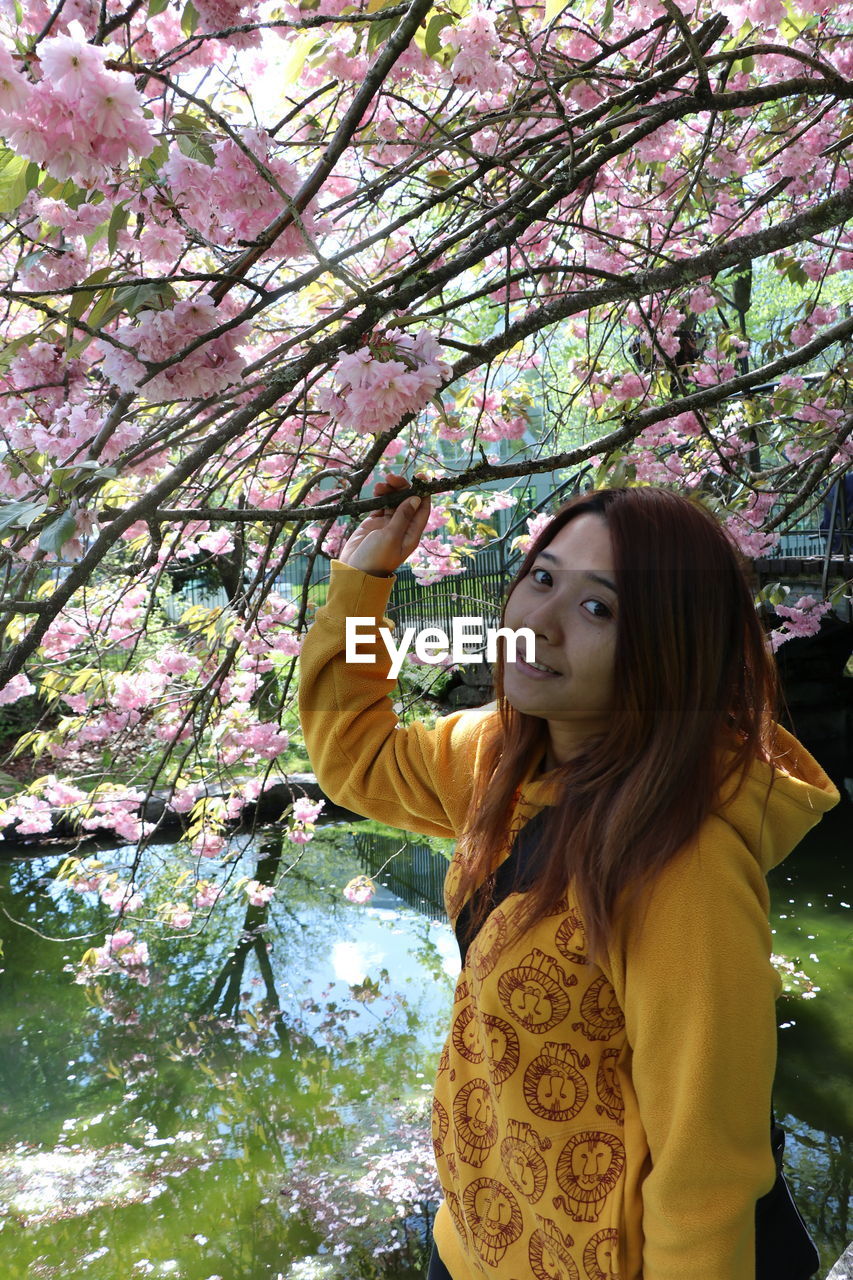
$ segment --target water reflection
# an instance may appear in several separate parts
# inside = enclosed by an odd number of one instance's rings
[[[288,1191],[320,1176],[344,1176],[347,1186],[379,1169],[380,1156],[399,1155],[406,1124],[426,1135],[425,1107],[453,988],[445,967],[450,934],[390,897],[367,913],[342,901],[341,888],[358,868],[342,832],[328,832],[305,855],[270,908],[246,908],[244,897],[225,904],[202,937],[165,938],[152,945],[152,981],[148,989],[107,977],[96,992],[76,985],[65,969],[89,943],[85,935],[110,927],[109,915],[95,902],[52,895],[51,878],[60,859],[38,859],[2,867],[3,902],[10,916],[32,927],[6,930],[6,969],[0,1001],[0,1200],[7,1206],[0,1243],[6,1276],[115,1279],[141,1275],[248,1280],[286,1276],[301,1258],[325,1257],[355,1229],[343,1219],[334,1224],[334,1240],[318,1231],[308,1196],[293,1206]],[[247,849],[244,870],[259,880],[273,874],[279,850],[267,841],[265,849]],[[381,1225],[381,1179],[359,1194]],[[367,1133],[382,1138],[379,1151],[362,1151],[355,1168],[352,1155]],[[405,1249],[394,1250],[394,1274],[405,1274]]]
[[[846,1248],[852,1237],[851,1186],[853,1179],[853,904],[850,862],[852,818],[849,802],[830,811],[790,858],[770,875],[775,950],[804,978],[785,981],[788,989],[778,1001],[779,1055],[775,1092],[776,1108],[790,1136],[786,1149],[786,1161],[799,1206],[821,1248],[822,1263],[827,1270]]]
[[[25,859],[0,868],[4,909],[5,966],[0,993],[0,1201],[7,1206],[0,1233],[4,1277],[119,1280],[151,1275],[200,1280],[369,1280],[381,1276],[416,1277],[425,1251],[418,1195],[429,1198],[431,1157],[424,1118],[458,967],[455,939],[438,917],[444,857],[437,847],[361,826],[324,829],[305,850],[269,907],[248,906],[243,894],[222,900],[201,935],[154,941],[150,988],[107,977],[96,990],[74,984],[70,966],[112,922],[97,900],[58,892],[52,881],[60,858]],[[776,952],[787,962],[787,993],[779,1003],[780,1057],[775,1104],[789,1131],[788,1164],[801,1206],[820,1244],[825,1271],[848,1244],[853,1114],[853,959],[847,811],[831,814],[772,879]],[[281,867],[281,841],[272,833],[246,848],[237,872],[271,884]],[[378,875],[383,886],[368,909],[346,904],[340,890],[359,870]],[[173,866],[177,852],[163,848],[164,865]],[[116,850],[117,869],[132,852]],[[394,1205],[411,1205],[401,1219]]]

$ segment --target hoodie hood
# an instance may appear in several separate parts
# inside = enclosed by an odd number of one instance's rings
[[[748,847],[765,874],[784,860],[825,813],[840,801],[840,793],[819,763],[793,735],[777,723],[774,765],[760,760],[753,761],[741,786],[739,773],[729,778],[722,789],[721,800],[715,811],[721,815]],[[531,760],[519,797],[518,815],[526,820],[542,807],[554,802],[554,783],[548,774],[536,774],[546,750],[544,744]]]
[[[738,777],[728,780],[723,789],[719,812],[749,848],[765,873],[783,861],[825,813],[840,801],[840,793],[822,767],[798,740],[781,726],[776,725],[776,749],[773,766],[764,761],[754,761],[741,788],[737,789]]]

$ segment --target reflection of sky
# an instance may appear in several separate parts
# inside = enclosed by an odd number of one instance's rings
[[[409,931],[406,910],[373,907],[364,912],[364,922],[359,931],[359,940],[341,941],[334,944],[331,955],[335,977],[351,985],[364,982],[366,977],[375,976],[381,968],[390,969],[393,964],[395,981],[410,982],[419,977],[420,962],[401,946],[400,935],[404,938]],[[458,947],[451,928],[437,922],[430,927],[430,940],[439,953],[444,973],[453,980],[457,977],[460,969]]]
[[[325,1006],[333,1002],[356,1010],[347,1027],[357,1032],[376,1026],[377,1017],[387,1024],[402,1014],[401,1030],[406,1011],[400,1011],[400,999],[418,1015],[418,1038],[425,1049],[434,1049],[442,1043],[448,1028],[453,986],[460,968],[457,943],[449,924],[428,921],[386,889],[380,889],[370,907],[348,906],[332,920],[327,919],[327,945],[314,954],[310,972],[290,973],[287,981],[280,984],[284,1004],[291,990],[303,1000],[310,997],[320,1006],[320,1012],[302,1014],[310,1030],[325,1017]],[[379,985],[381,995],[363,1004],[353,999],[352,987],[360,987],[367,980]],[[298,914],[307,922],[315,913],[308,909]],[[433,965],[425,964],[425,954],[433,951]]]
[[[322,1007],[319,1014],[302,1013],[310,1030],[325,1017],[325,1005],[333,1000],[356,1010],[349,1023],[357,1030],[375,1022],[377,1016],[392,1018],[401,996],[422,1018],[421,1039],[425,1049],[440,1045],[447,1030],[453,988],[460,969],[458,948],[452,928],[445,922],[430,921],[381,884],[369,907],[346,903],[340,895],[341,884],[328,884],[335,906],[289,902],[285,876],[270,912],[271,958],[283,1009],[292,1010],[295,1002],[312,1000]],[[90,906],[98,903],[95,893],[78,894],[70,890],[67,882],[54,879],[60,859],[54,856],[29,860],[29,875],[37,867],[44,877],[42,886],[62,914],[71,912],[82,897]],[[123,879],[129,872],[135,846],[122,845],[99,851],[88,849],[86,861],[100,857],[108,871],[117,871]],[[257,847],[252,840],[240,836],[230,844],[243,855],[234,871],[250,876],[256,874]],[[215,914],[241,922],[246,903],[241,894],[235,900],[227,890]],[[367,1005],[353,1002],[351,989],[368,979],[380,985],[381,995]],[[301,854],[303,867],[311,869],[320,885],[324,879],[321,848],[311,846]],[[266,994],[257,979],[254,958],[248,960],[244,984],[254,999],[262,1000]],[[307,929],[308,949],[294,945],[293,919]],[[108,932],[117,924],[113,912],[103,909],[103,926]],[[216,882],[218,867],[213,863],[197,868]],[[180,944],[179,935],[155,926],[154,933]],[[199,912],[190,933],[203,928],[206,912]],[[128,918],[124,925],[146,937],[137,920]],[[289,926],[279,915],[280,904],[288,904]],[[167,845],[154,850],[167,858],[176,854]],[[282,973],[277,962],[282,945],[287,959]],[[208,955],[198,963],[200,972],[209,969]],[[354,863],[345,867],[346,875],[361,869]],[[380,979],[381,970],[386,970],[390,978]],[[88,939],[94,946],[102,939]]]

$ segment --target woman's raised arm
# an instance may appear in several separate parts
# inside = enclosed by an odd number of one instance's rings
[[[440,719],[432,729],[418,722],[402,728],[390,700],[396,683],[388,677],[392,661],[378,629],[393,626],[384,616],[397,568],[417,546],[429,515],[429,499],[421,499],[417,507],[398,506],[394,512],[377,512],[362,523],[333,562],[327,602],[318,609],[302,647],[300,659],[299,711],[307,751],[322,790],[334,803],[401,829],[444,836],[456,836],[467,816],[482,727],[488,711],[461,711]],[[346,661],[347,619],[359,618],[358,661]],[[387,484],[375,486],[377,494],[406,486],[402,477],[389,476]]]

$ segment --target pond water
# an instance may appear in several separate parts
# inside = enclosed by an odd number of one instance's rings
[[[0,984],[0,1251],[3,1279],[120,1280],[167,1276],[190,1280],[413,1280],[423,1272],[434,1180],[427,1122],[432,1078],[444,1035],[458,964],[455,941],[435,907],[437,855],[418,845],[402,852],[380,877],[388,884],[366,909],[345,902],[340,889],[356,874],[383,864],[406,840],[360,825],[320,829],[267,912],[233,897],[197,937],[166,937],[152,946],[151,985],[106,979],[97,991],[75,983],[71,966],[111,920],[104,906],[55,886],[59,856],[20,857],[0,866],[4,972]],[[851,1239],[850,1198],[853,1163],[853,916],[849,867],[850,810],[832,813],[772,879],[775,939],[787,989],[779,1004],[780,1058],[775,1107],[789,1130],[788,1169],[801,1207],[819,1243],[825,1272]],[[279,851],[272,832],[244,850],[242,873],[252,875]],[[121,864],[128,850],[101,854]]]

